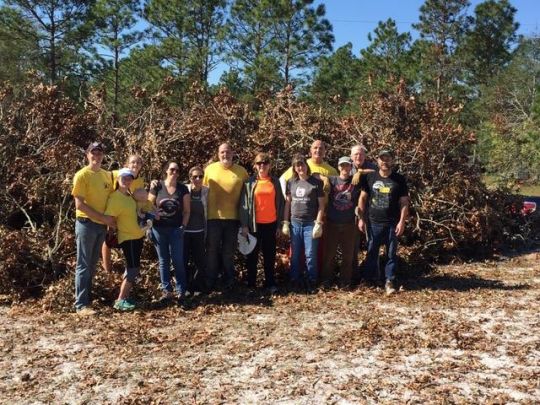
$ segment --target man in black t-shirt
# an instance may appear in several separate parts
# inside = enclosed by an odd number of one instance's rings
[[[377,160],[379,170],[362,177],[361,182],[361,193],[358,204],[359,214],[358,226],[360,231],[368,233],[368,242],[365,279],[374,282],[376,277],[379,251],[381,244],[386,246],[388,259],[385,269],[385,276],[386,280],[385,289],[387,294],[395,293],[395,273],[397,265],[397,250],[398,242],[397,238],[403,234],[409,211],[409,204],[408,189],[405,177],[392,171],[394,159],[393,153],[389,150],[381,150]]]

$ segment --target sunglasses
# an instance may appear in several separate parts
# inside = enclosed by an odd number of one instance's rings
[[[265,165],[269,164],[269,161],[259,161],[254,163],[257,165]]]
[[[171,168],[167,169],[171,172],[174,172],[179,173],[179,169],[177,168]]]
[[[190,177],[195,180],[196,179],[200,180],[203,179],[204,176],[202,175],[194,175]]]

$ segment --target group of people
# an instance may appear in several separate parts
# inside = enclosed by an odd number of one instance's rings
[[[270,153],[260,152],[254,156],[251,177],[246,169],[234,162],[234,151],[228,142],[218,147],[218,161],[204,167],[196,166],[189,169],[189,184],[180,182],[180,166],[172,160],[166,164],[163,178],[150,183],[147,191],[140,175],[144,160],[138,155],[130,155],[122,169],[110,172],[101,167],[105,150],[101,142],[92,142],[85,151],[89,164],[75,174],[72,193],[76,207],[77,262],[75,276],[75,308],[79,314],[92,314],[90,298],[92,282],[98,260],[102,255],[104,267],[110,267],[109,235],[114,230],[118,246],[124,253],[126,266],[118,297],[114,305],[117,310],[128,311],[135,309],[135,303],[130,298],[130,292],[140,270],[140,262],[145,236],[154,244],[158,256],[162,295],[160,301],[165,304],[176,299],[181,306],[189,296],[210,292],[220,287],[226,290],[237,284],[234,258],[239,242],[254,240],[246,258],[247,286],[256,288],[258,263],[261,252],[264,272],[264,287],[272,294],[279,290],[274,276],[278,233],[290,238],[290,282],[292,288],[313,292],[319,284],[332,285],[336,279],[334,260],[338,248],[342,251],[338,282],[341,287],[352,286],[363,232],[367,241],[367,256],[362,274],[363,283],[378,283],[379,248],[385,244],[388,258],[385,268],[385,292],[390,295],[396,291],[395,280],[398,237],[403,233],[408,215],[409,199],[405,178],[393,170],[394,156],[392,150],[382,150],[377,155],[377,164],[366,160],[366,148],[362,145],[353,145],[350,156],[342,156],[337,163],[338,171],[325,160],[326,145],[318,139],[311,146],[308,160],[301,154],[294,155],[289,169],[279,177],[272,173],[273,163]],[[174,283],[171,275],[171,263],[174,270]]]

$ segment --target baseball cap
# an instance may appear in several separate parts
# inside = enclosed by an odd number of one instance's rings
[[[130,169],[126,168],[121,168],[118,173],[118,177],[130,176],[134,178],[136,178],[135,177],[133,173]]]
[[[386,155],[391,157],[392,159],[394,156],[393,151],[392,151],[389,149],[384,149],[380,150],[377,156],[379,157],[384,156]]]
[[[100,142],[91,142],[85,151],[90,152],[97,149],[97,150],[101,150],[103,153],[105,149],[103,144]]]
[[[338,166],[339,166],[344,163],[348,164],[352,164],[351,158],[347,156],[343,156],[339,158],[338,162]]]

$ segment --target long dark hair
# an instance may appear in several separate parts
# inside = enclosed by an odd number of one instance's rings
[[[309,166],[305,157],[301,153],[297,153],[293,155],[291,166],[292,170],[292,176],[295,180],[299,178],[298,174],[295,169],[295,164],[301,162],[305,165],[307,169],[306,170],[308,176],[312,175],[311,174],[311,170]]]

